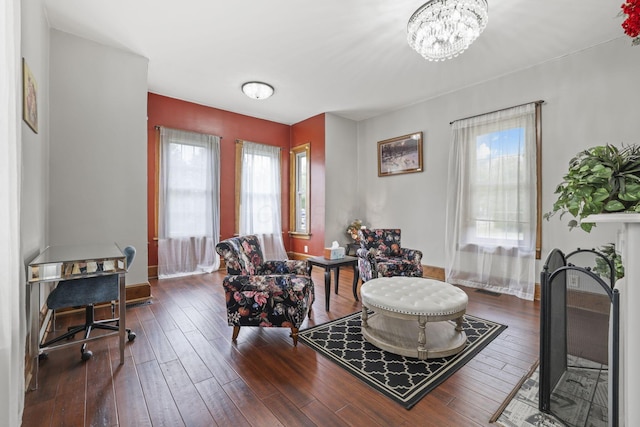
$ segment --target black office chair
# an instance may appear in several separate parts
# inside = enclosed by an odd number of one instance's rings
[[[47,299],[47,306],[54,311],[63,308],[85,306],[85,323],[81,325],[68,327],[68,332],[42,344],[41,347],[46,347],[60,341],[73,338],[77,333],[85,331],[84,339],[88,338],[92,329],[101,329],[119,331],[119,317],[96,321],[94,307],[96,303],[111,302],[112,316],[115,317],[115,300],[119,299],[119,274],[113,274],[86,278],[60,281],[57,286],[49,295]],[[127,262],[127,271],[132,264],[136,253],[134,246],[128,246],[124,250]],[[81,357],[84,362],[92,357],[92,352],[86,349],[86,342],[81,346]],[[133,341],[137,335],[129,329],[126,329],[128,340]]]

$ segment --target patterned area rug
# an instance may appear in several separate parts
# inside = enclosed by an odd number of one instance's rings
[[[361,312],[357,313],[300,331],[298,339],[381,393],[409,409],[471,359],[504,330],[507,326],[465,314],[463,327],[467,337],[467,345],[459,354],[447,357],[423,360],[396,355],[380,349],[365,341],[361,333]]]

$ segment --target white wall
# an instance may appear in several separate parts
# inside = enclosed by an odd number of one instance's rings
[[[325,163],[326,167],[325,180],[325,247],[330,246],[331,242],[336,240],[343,246],[352,241],[346,234],[346,228],[357,216],[358,210],[354,202],[358,199],[357,188],[357,169],[358,165],[357,150],[357,123],[353,121],[328,113],[325,116]]]
[[[21,215],[22,228],[21,233],[21,241],[25,262],[29,261],[45,247],[47,199],[47,191],[49,132],[49,28],[42,4],[42,0],[21,3],[22,37],[21,44],[22,56],[28,65],[38,85],[37,101],[38,107],[38,132],[37,134],[22,120],[22,157],[23,161]]]
[[[450,139],[450,122],[462,118],[541,99],[545,101],[542,110],[542,158],[543,212],[550,211],[555,200],[554,192],[567,170],[569,160],[584,148],[603,144],[640,143],[640,121],[638,117],[638,99],[637,76],[640,69],[640,47],[631,47],[628,37],[622,38],[552,61],[358,123],[358,200],[350,206],[356,208],[356,215],[366,220],[371,227],[399,227],[403,229],[402,246],[423,250],[423,264],[444,267],[445,205],[447,190],[447,169]],[[386,177],[377,177],[377,141],[417,131],[424,132],[424,172]],[[568,215],[561,222],[557,216],[542,223],[542,259],[556,246],[567,252],[579,247],[592,247],[615,241],[617,227],[613,225],[600,225],[589,234],[576,229],[570,232],[567,226]],[[333,194],[327,193],[328,204]]]
[[[137,250],[136,260],[127,277],[127,285],[147,282],[147,148],[147,59],[134,54],[95,43],[60,31],[51,30],[51,63],[50,67],[51,95],[50,180],[49,243],[53,245],[76,244],[95,242],[115,242],[121,246],[134,245]]]
[[[20,55],[26,62],[37,83],[38,134],[34,131],[21,119],[20,139],[21,155],[20,206],[20,256],[22,263],[21,267],[20,282],[15,284],[19,293],[19,303],[20,323],[18,331],[12,331],[18,334],[19,348],[15,350],[19,355],[12,367],[22,378],[24,370],[24,355],[31,310],[38,310],[37,297],[37,290],[33,290],[32,306],[26,307],[25,267],[46,245],[46,229],[48,186],[47,188],[49,141],[49,27],[41,0],[19,2],[20,12]],[[0,420],[5,420],[7,425],[16,425],[13,420],[21,421],[24,399],[24,391],[19,385],[6,383],[15,395],[10,397],[0,392],[0,400],[11,408],[2,405],[2,415]],[[11,299],[3,299],[0,304],[13,304]],[[11,311],[12,307],[3,307],[2,311]],[[23,88],[19,87],[17,92],[21,97]],[[13,412],[16,408],[19,412],[15,418]],[[17,408],[12,407],[17,403]]]

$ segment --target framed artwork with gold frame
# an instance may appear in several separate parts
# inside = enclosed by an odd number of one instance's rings
[[[37,134],[38,132],[38,116],[37,93],[37,83],[24,58],[22,62],[23,80],[23,119],[32,130]]]
[[[422,137],[422,131],[397,137],[378,142],[378,176],[385,176],[417,172],[423,171]]]

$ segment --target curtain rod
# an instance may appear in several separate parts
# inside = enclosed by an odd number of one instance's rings
[[[166,127],[164,128],[170,129],[187,132],[196,133],[202,133],[200,132],[196,132],[191,130],[172,128]],[[161,129],[164,126],[159,125],[155,125],[154,128],[156,131]],[[221,141],[224,138],[221,136],[213,135],[209,134],[204,134],[207,135],[215,136],[219,138],[220,138]]]
[[[486,113],[479,114],[459,119],[450,122],[450,125],[458,121],[463,120],[474,118],[488,114],[504,111],[509,109],[527,105],[532,103],[538,105],[542,104],[546,101],[542,100],[536,100],[538,101],[534,101],[525,103],[510,107],[500,109],[496,110]]]
[[[252,144],[262,145],[270,147],[274,147],[280,149],[282,152],[283,148],[281,147],[275,146],[273,145],[255,142],[245,140],[241,139],[236,139],[235,142],[237,144],[242,144],[245,142],[254,143]]]

